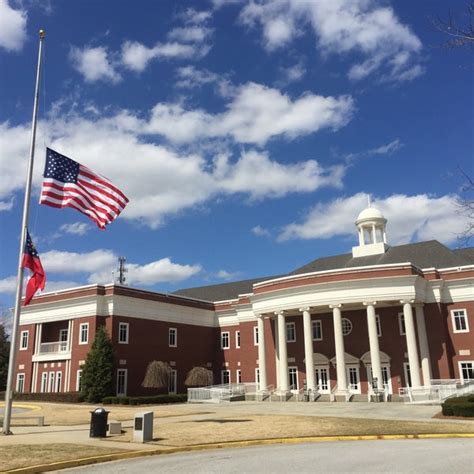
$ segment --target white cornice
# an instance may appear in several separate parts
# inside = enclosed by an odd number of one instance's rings
[[[357,273],[369,271],[374,271],[382,269],[404,268],[408,267],[417,269],[419,268],[408,262],[401,263],[380,265],[361,266],[355,267],[343,268],[299,274],[295,275],[290,275],[260,282],[254,284],[252,288],[258,288],[273,283],[305,279],[312,276],[339,274],[353,273]]]

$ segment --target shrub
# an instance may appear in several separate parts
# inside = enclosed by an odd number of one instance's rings
[[[442,412],[444,416],[455,416],[470,417],[474,417],[474,396],[470,394],[469,396],[450,398],[445,401],[442,405]]]
[[[80,403],[84,401],[83,395],[81,392],[51,393],[20,393],[14,392],[13,399],[17,401],[38,401],[58,403]],[[0,400],[4,400],[5,391],[0,394]]]
[[[128,397],[124,396],[120,397],[104,397],[102,401],[103,404],[107,404],[136,405],[141,405],[152,404],[156,405],[160,404],[183,403],[187,401],[187,394],[172,394],[170,395],[142,396],[140,397]]]

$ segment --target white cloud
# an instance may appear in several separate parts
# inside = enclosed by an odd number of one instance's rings
[[[46,274],[51,273],[60,273],[64,274],[81,273],[91,273],[99,271],[104,268],[114,269],[117,264],[117,256],[110,250],[99,249],[91,252],[82,253],[53,250],[39,254]]]
[[[436,239],[446,243],[454,242],[466,226],[467,222],[467,217],[459,215],[456,196],[450,195],[436,197],[425,194],[411,196],[396,194],[385,198],[377,198],[372,200],[372,205],[380,210],[388,220],[387,231],[389,244],[393,245],[407,243],[412,241]],[[319,203],[308,212],[302,222],[289,224],[282,229],[279,236],[279,240],[329,238],[337,236],[353,236],[355,241],[357,236],[356,228],[354,223],[358,215],[367,205],[367,195],[362,192],[346,198],[339,198],[327,203]]]
[[[146,128],[149,132],[163,135],[172,142],[185,143],[198,139],[231,136],[236,142],[263,145],[272,137],[281,136],[292,139],[313,133],[325,128],[336,130],[344,126],[351,120],[354,110],[354,102],[350,96],[328,97],[307,93],[294,100],[276,89],[253,83],[248,83],[237,88],[231,102],[227,103],[226,111],[213,115],[201,109],[187,110],[181,105],[161,103],[155,106]]]
[[[191,42],[203,42],[209,38],[212,34],[213,30],[210,28],[202,26],[190,26],[186,27],[181,27],[175,28],[168,33],[168,39],[186,43]]]
[[[212,18],[212,12],[204,10],[198,11],[193,8],[188,8],[179,14],[179,16],[184,22],[184,23],[189,25],[204,24]]]
[[[364,57],[362,61],[352,66],[348,74],[351,79],[360,80],[378,71],[384,80],[408,81],[413,79],[425,71],[419,64],[419,54],[422,48],[421,42],[408,26],[402,24],[391,7],[378,5],[374,0],[354,0],[308,1],[270,0],[258,4],[253,2],[247,3],[241,12],[240,19],[243,24],[252,27],[261,25],[264,46],[269,52],[286,46],[305,30],[308,25],[315,34],[318,48],[323,55],[355,53]]]
[[[27,11],[20,9],[16,10],[11,7],[10,6],[7,0],[0,0],[0,48],[3,48],[8,51],[20,51],[25,43],[27,36],[26,26],[27,20]]]
[[[155,108],[147,121],[125,110],[109,116],[80,116],[75,113],[62,110],[55,112],[47,122],[40,122],[38,129],[38,142],[46,142],[52,147],[107,177],[122,189],[131,201],[119,218],[129,219],[156,228],[168,217],[205,203],[220,196],[243,194],[251,199],[259,199],[279,197],[292,193],[311,192],[323,186],[340,187],[345,167],[324,167],[312,159],[296,161],[296,156],[288,163],[274,161],[267,153],[248,150],[235,157],[222,156],[208,157],[195,153],[178,152],[144,139],[154,135],[156,125]],[[23,188],[29,139],[29,125],[12,127],[6,122],[0,125],[0,168],[0,200],[9,201],[15,193]],[[204,138],[210,134],[225,136],[217,115],[191,111],[176,119],[180,127],[183,142]],[[260,136],[252,136],[250,114],[244,127],[243,121],[230,124],[235,112],[227,111],[221,117],[222,122],[226,118],[226,131],[247,141],[261,139],[285,129],[281,123],[265,131],[260,131]],[[299,104],[282,95],[283,107],[287,104],[286,121],[289,127],[290,116],[302,108]],[[39,154],[33,177],[34,193],[40,188],[42,167]],[[203,115],[209,118],[208,129],[203,128]],[[249,128],[249,137],[243,136],[245,126]],[[296,133],[296,127],[294,123],[288,133]],[[272,90],[272,95],[279,98],[278,91]],[[296,117],[296,124],[300,124],[301,117]],[[85,218],[77,221],[83,223],[88,222]],[[263,118],[257,118],[256,127]],[[315,128],[322,123],[313,123]],[[262,110],[261,115],[268,115]]]
[[[291,66],[282,69],[282,82],[285,84],[296,82],[302,79],[306,73],[306,69],[301,62]]]
[[[233,280],[234,280],[240,277],[241,273],[242,272],[231,272],[224,270],[219,270],[215,275],[216,278],[228,281]]]
[[[246,193],[253,199],[261,199],[265,197],[281,197],[293,192],[300,193],[311,192],[322,186],[341,187],[344,167],[335,167],[324,169],[314,160],[291,164],[282,164],[271,160],[267,153],[253,151],[243,152],[237,163],[231,164],[227,156],[222,155],[217,158],[215,164],[215,176],[218,180],[219,186],[222,190],[228,193]]]
[[[207,46],[188,44],[184,44],[176,42],[162,43],[158,43],[154,46],[150,48],[136,41],[127,41],[122,46],[122,64],[127,68],[136,72],[142,72],[153,59],[188,59],[192,58],[196,59],[206,55],[208,51]]]
[[[0,279],[0,293],[10,294],[14,294],[16,292],[17,278],[16,276],[10,276],[3,279]]]
[[[60,226],[60,230],[66,233],[77,235],[81,235],[80,236],[84,235],[90,230],[90,226],[86,223],[80,222],[77,222],[69,224],[64,224]]]
[[[88,82],[95,82],[101,80],[107,82],[116,83],[121,80],[121,76],[116,70],[109,53],[105,47],[86,47],[82,48],[73,47],[70,52],[70,58],[76,70],[83,75],[84,79]]]
[[[343,156],[347,164],[355,160],[361,158],[367,158],[373,156],[377,156],[386,155],[390,156],[403,147],[403,143],[398,138],[386,144],[360,152],[350,153]]]
[[[175,83],[176,88],[191,89],[201,87],[205,85],[215,84],[217,87],[219,95],[223,97],[230,97],[235,91],[235,87],[230,82],[225,75],[220,75],[205,69],[198,69],[193,66],[185,66],[177,69],[176,74],[177,80]]]
[[[257,225],[251,229],[251,232],[255,235],[261,237],[270,237],[271,235],[270,231],[267,229],[259,225]]]

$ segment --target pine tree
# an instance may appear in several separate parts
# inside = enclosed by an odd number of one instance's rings
[[[0,323],[0,391],[4,391],[6,388],[8,369],[9,357],[10,345],[7,334],[3,325]]]
[[[98,327],[98,329],[92,346],[87,356],[85,364],[83,368],[81,382],[81,390],[87,402],[94,403],[101,402],[104,397],[113,395],[113,379],[114,357],[113,347],[110,339],[107,333],[105,326]]]

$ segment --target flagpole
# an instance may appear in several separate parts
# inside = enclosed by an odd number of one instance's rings
[[[45,30],[39,30],[39,47],[33,112],[30,151],[27,173],[27,178],[25,192],[20,242],[19,258],[15,307],[11,337],[10,348],[10,354],[8,371],[7,384],[5,395],[5,408],[3,424],[3,435],[9,435],[13,433],[10,431],[13,394],[13,380],[16,364],[16,349],[21,307],[23,279],[23,270],[22,263],[28,223],[32,176],[35,150],[36,128],[37,123],[39,96],[39,87],[41,75],[42,57],[43,43],[45,36]]]

